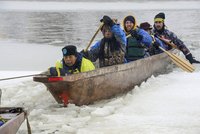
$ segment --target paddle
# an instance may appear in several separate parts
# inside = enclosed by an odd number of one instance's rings
[[[170,40],[159,37],[157,37],[168,45],[171,46],[171,47],[179,50],[177,46],[172,42],[170,42]],[[181,60],[180,63],[181,61],[185,63],[185,66],[187,63],[187,67],[188,66],[193,70],[192,73],[195,69],[192,65],[192,64],[188,62],[184,59],[180,58],[182,59],[178,58]]]
[[[168,45],[176,49],[178,49],[176,45],[173,43],[171,42],[170,44],[170,40],[159,37],[158,37],[160,40],[164,42]]]
[[[41,75],[46,75],[44,74],[40,73],[42,74],[37,74],[27,75],[14,77],[6,78],[0,79],[0,81],[8,80],[22,78],[29,77]]]
[[[101,23],[99,27],[93,36],[88,45],[84,51],[86,52],[89,48],[93,41],[96,36],[104,24],[105,23]]]
[[[167,51],[161,47],[159,45],[159,48],[167,54],[176,65],[185,71],[189,72],[193,72],[195,69],[190,63],[178,56],[174,54]]]

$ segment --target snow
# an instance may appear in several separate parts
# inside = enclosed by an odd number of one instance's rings
[[[158,10],[162,10],[169,9],[167,10],[178,9],[200,9],[200,2],[198,1],[159,1],[161,2],[156,1],[132,2],[38,2],[34,1],[30,2],[26,1],[1,1],[0,4],[0,10],[14,10],[18,11],[22,10],[29,11],[66,11],[66,10],[70,11],[95,10],[105,10],[109,11],[114,10],[119,10],[123,11],[132,10],[152,10],[150,9]]]
[[[44,134],[51,133],[57,133],[61,134],[67,133],[88,134],[117,133],[150,134],[148,133],[158,134],[162,133],[166,134],[170,133],[177,134],[195,134],[200,132],[200,89],[199,91],[200,83],[200,77],[199,65],[195,65],[197,69],[192,73],[184,72],[176,67],[173,72],[155,77],[153,76],[139,86],[137,86],[131,91],[121,96],[108,100],[103,100],[92,105],[78,107],[73,104],[69,104],[66,108],[59,105],[56,102],[43,84],[37,83],[32,81],[32,78],[27,78],[5,81],[0,81],[0,86],[2,90],[2,102],[1,106],[21,106],[26,108],[29,112],[29,119],[33,133],[40,133]],[[9,76],[15,76],[38,73],[34,71],[11,71]],[[26,133],[26,124],[24,123],[21,127],[18,133]],[[1,78],[9,75],[8,71],[1,71],[0,74]]]

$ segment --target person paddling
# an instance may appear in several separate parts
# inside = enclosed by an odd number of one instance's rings
[[[133,61],[146,57],[150,56],[149,55],[146,51],[146,48],[149,48],[151,46],[152,40],[151,36],[145,31],[144,30],[137,27],[136,18],[130,15],[128,16],[126,16],[123,21],[123,27],[125,32],[127,36],[127,40],[126,55],[126,59],[128,62]]]
[[[169,44],[175,45],[173,46],[176,47],[181,51],[182,51],[186,58],[191,64],[194,63],[200,63],[200,61],[197,61],[192,55],[190,51],[183,42],[183,41],[180,40],[174,33],[167,29],[166,30],[166,26],[164,22],[165,20],[165,14],[161,12],[162,13],[158,13],[154,18],[154,29],[153,31],[156,37],[160,38],[164,43],[167,49],[169,50],[173,47],[168,45]]]
[[[90,49],[90,50],[85,52],[84,50],[81,51],[84,55],[86,57],[92,61],[95,62],[98,58],[99,60],[99,65],[100,67],[104,67],[119,64],[121,64],[125,62],[125,54],[126,42],[126,38],[125,34],[118,24],[115,23],[110,17],[105,15],[100,21],[104,23],[104,24],[101,30],[103,35],[103,38],[99,41],[96,42]]]
[[[62,48],[63,59],[61,61],[57,61],[56,63],[56,67],[51,67],[49,70],[50,75],[53,76],[58,76],[60,74],[61,76],[65,76],[67,74],[73,74],[81,72],[85,72],[90,71],[95,69],[95,68],[92,62],[89,60],[83,57],[83,55],[81,53],[77,52],[77,50],[76,46],[73,45],[69,45]]]

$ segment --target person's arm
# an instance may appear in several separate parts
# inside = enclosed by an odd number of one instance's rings
[[[155,43],[153,44],[157,44],[156,45],[161,47],[165,49],[166,49],[166,48],[162,41],[156,37],[155,38]]]
[[[172,32],[171,31],[170,36],[172,40],[171,41],[177,46],[180,51],[182,51],[185,56],[187,60],[190,60],[188,61],[192,64],[193,63],[200,63],[200,61],[197,61],[192,55],[190,51],[183,42],[184,41],[182,41]]]
[[[152,39],[151,35],[147,32],[145,30],[141,29],[138,28],[137,30],[137,34],[141,36],[142,37],[141,40],[139,40],[142,45],[143,43],[146,47],[150,47],[152,43],[153,40]]]
[[[180,51],[182,51],[185,56],[191,53],[190,52],[189,50],[183,42],[183,41],[180,40],[174,33],[170,31],[170,35],[169,35],[172,42],[177,46]]]
[[[138,28],[134,30],[131,30],[130,32],[131,36],[136,38],[140,43],[142,45],[147,46],[145,47],[150,47],[152,43],[153,40],[152,39],[151,35],[149,35],[149,33],[142,29]]]
[[[117,41],[118,41],[124,46],[126,46],[126,41],[127,43],[126,39],[126,35],[124,31],[120,28],[120,25],[116,24],[112,26],[111,29],[111,30],[115,37]]]
[[[88,52],[88,59],[89,59],[93,62],[94,62],[99,58],[100,46],[101,41],[96,42],[93,46],[92,46]]]

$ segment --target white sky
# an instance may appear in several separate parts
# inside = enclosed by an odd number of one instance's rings
[[[200,2],[198,1],[159,1],[161,2],[153,1],[133,2],[85,2],[37,2],[31,1],[33,2],[19,1],[1,1],[0,4],[0,10],[18,10],[35,11],[63,11],[70,10],[75,11],[80,10],[78,11],[85,10],[120,10],[144,10],[148,10],[155,9],[153,10],[177,9],[200,9]]]

